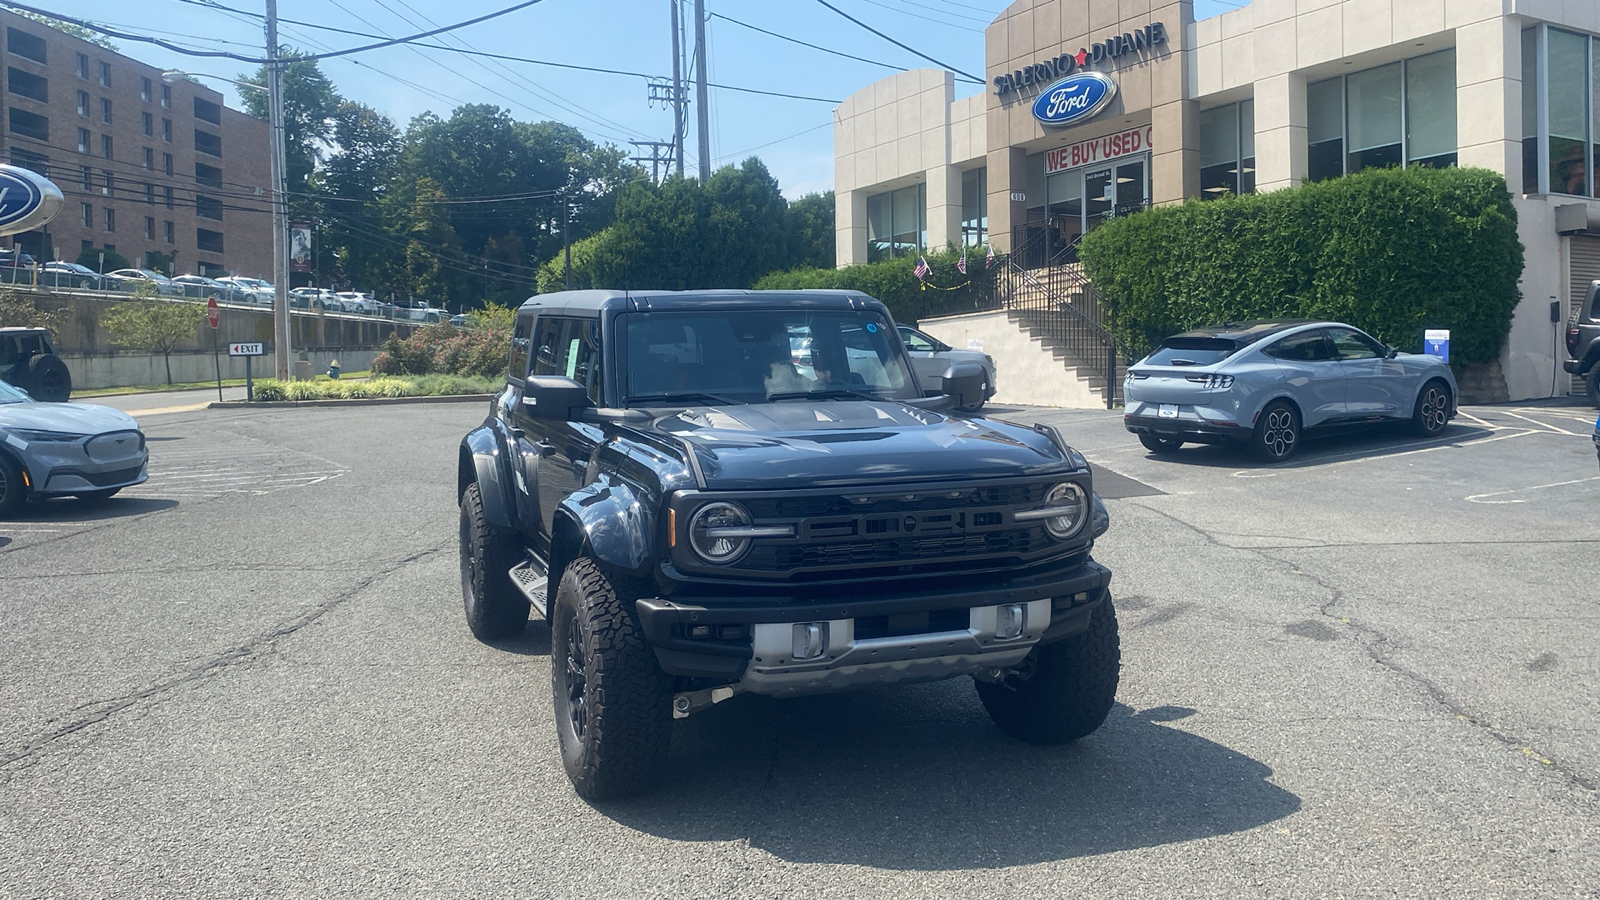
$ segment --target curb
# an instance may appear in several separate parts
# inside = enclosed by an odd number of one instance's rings
[[[382,398],[312,400],[304,401],[213,401],[207,405],[207,409],[287,408],[308,407],[337,407],[360,406],[401,405],[424,403],[462,403],[469,402],[482,403],[492,398],[494,394],[469,394],[465,395],[454,395]]]

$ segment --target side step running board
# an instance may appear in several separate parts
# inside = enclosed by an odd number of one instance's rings
[[[508,572],[512,583],[528,600],[541,617],[548,619],[547,601],[546,596],[547,574],[546,569],[542,563],[530,556]]]

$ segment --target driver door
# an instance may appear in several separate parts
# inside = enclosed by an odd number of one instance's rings
[[[552,533],[555,512],[564,500],[583,485],[591,457],[603,438],[602,430],[594,424],[558,419],[529,417],[524,427],[525,439],[538,458],[534,482],[541,542],[547,543]],[[571,317],[549,317],[540,319],[531,374],[570,378],[585,386],[591,403],[603,405],[603,358],[600,342],[600,324],[597,318]]]

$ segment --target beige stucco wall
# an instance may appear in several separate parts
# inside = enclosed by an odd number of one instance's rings
[[[1580,202],[1599,207],[1600,202],[1567,196],[1522,195],[1521,30],[1538,21],[1600,35],[1600,0],[1256,0],[1237,10],[1196,22],[1188,0],[1016,0],[984,31],[987,84],[981,93],[951,104],[953,77],[926,70],[898,75],[864,88],[839,108],[839,264],[865,260],[865,196],[921,180],[929,185],[929,236],[949,236],[959,224],[959,169],[987,165],[991,241],[1008,250],[1012,223],[1023,221],[1029,201],[1012,201],[1013,193],[1026,195],[1025,161],[1029,154],[1149,123],[1152,130],[1151,194],[1157,204],[1198,195],[1198,115],[1202,109],[1246,99],[1254,100],[1257,190],[1298,186],[1306,176],[1307,83],[1449,48],[1456,50],[1458,163],[1502,172],[1514,194],[1525,257],[1522,296],[1501,361],[1511,399],[1541,398],[1567,389],[1558,371],[1563,354],[1548,313],[1551,296],[1560,297],[1567,272],[1552,219],[1556,205]],[[1036,88],[996,97],[994,77],[1153,22],[1164,23],[1167,46],[1090,66],[1118,81],[1118,95],[1108,109],[1078,128],[1045,130],[1030,114]],[[939,134],[944,135],[944,163],[938,163]]]
[[[1062,365],[1042,343],[1030,337],[1001,311],[995,311],[919,320],[918,327],[953,347],[966,349],[972,341],[981,342],[980,349],[995,359],[997,388],[993,403],[1074,408],[1103,408],[1104,400],[1089,388],[1087,382]]]

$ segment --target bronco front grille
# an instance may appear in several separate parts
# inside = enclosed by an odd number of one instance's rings
[[[1041,504],[1048,489],[1064,478],[1043,480],[917,485],[894,489],[879,487],[857,493],[825,490],[744,495],[691,493],[679,496],[678,522],[687,522],[692,509],[712,498],[736,501],[748,509],[756,526],[791,526],[793,537],[755,538],[748,551],[731,566],[715,567],[704,564],[679,540],[677,559],[686,569],[726,575],[803,580],[837,578],[851,570],[887,569],[897,574],[954,572],[1029,564],[1072,551],[1076,542],[1064,543],[1051,537],[1040,520],[1016,522],[1012,513]]]

